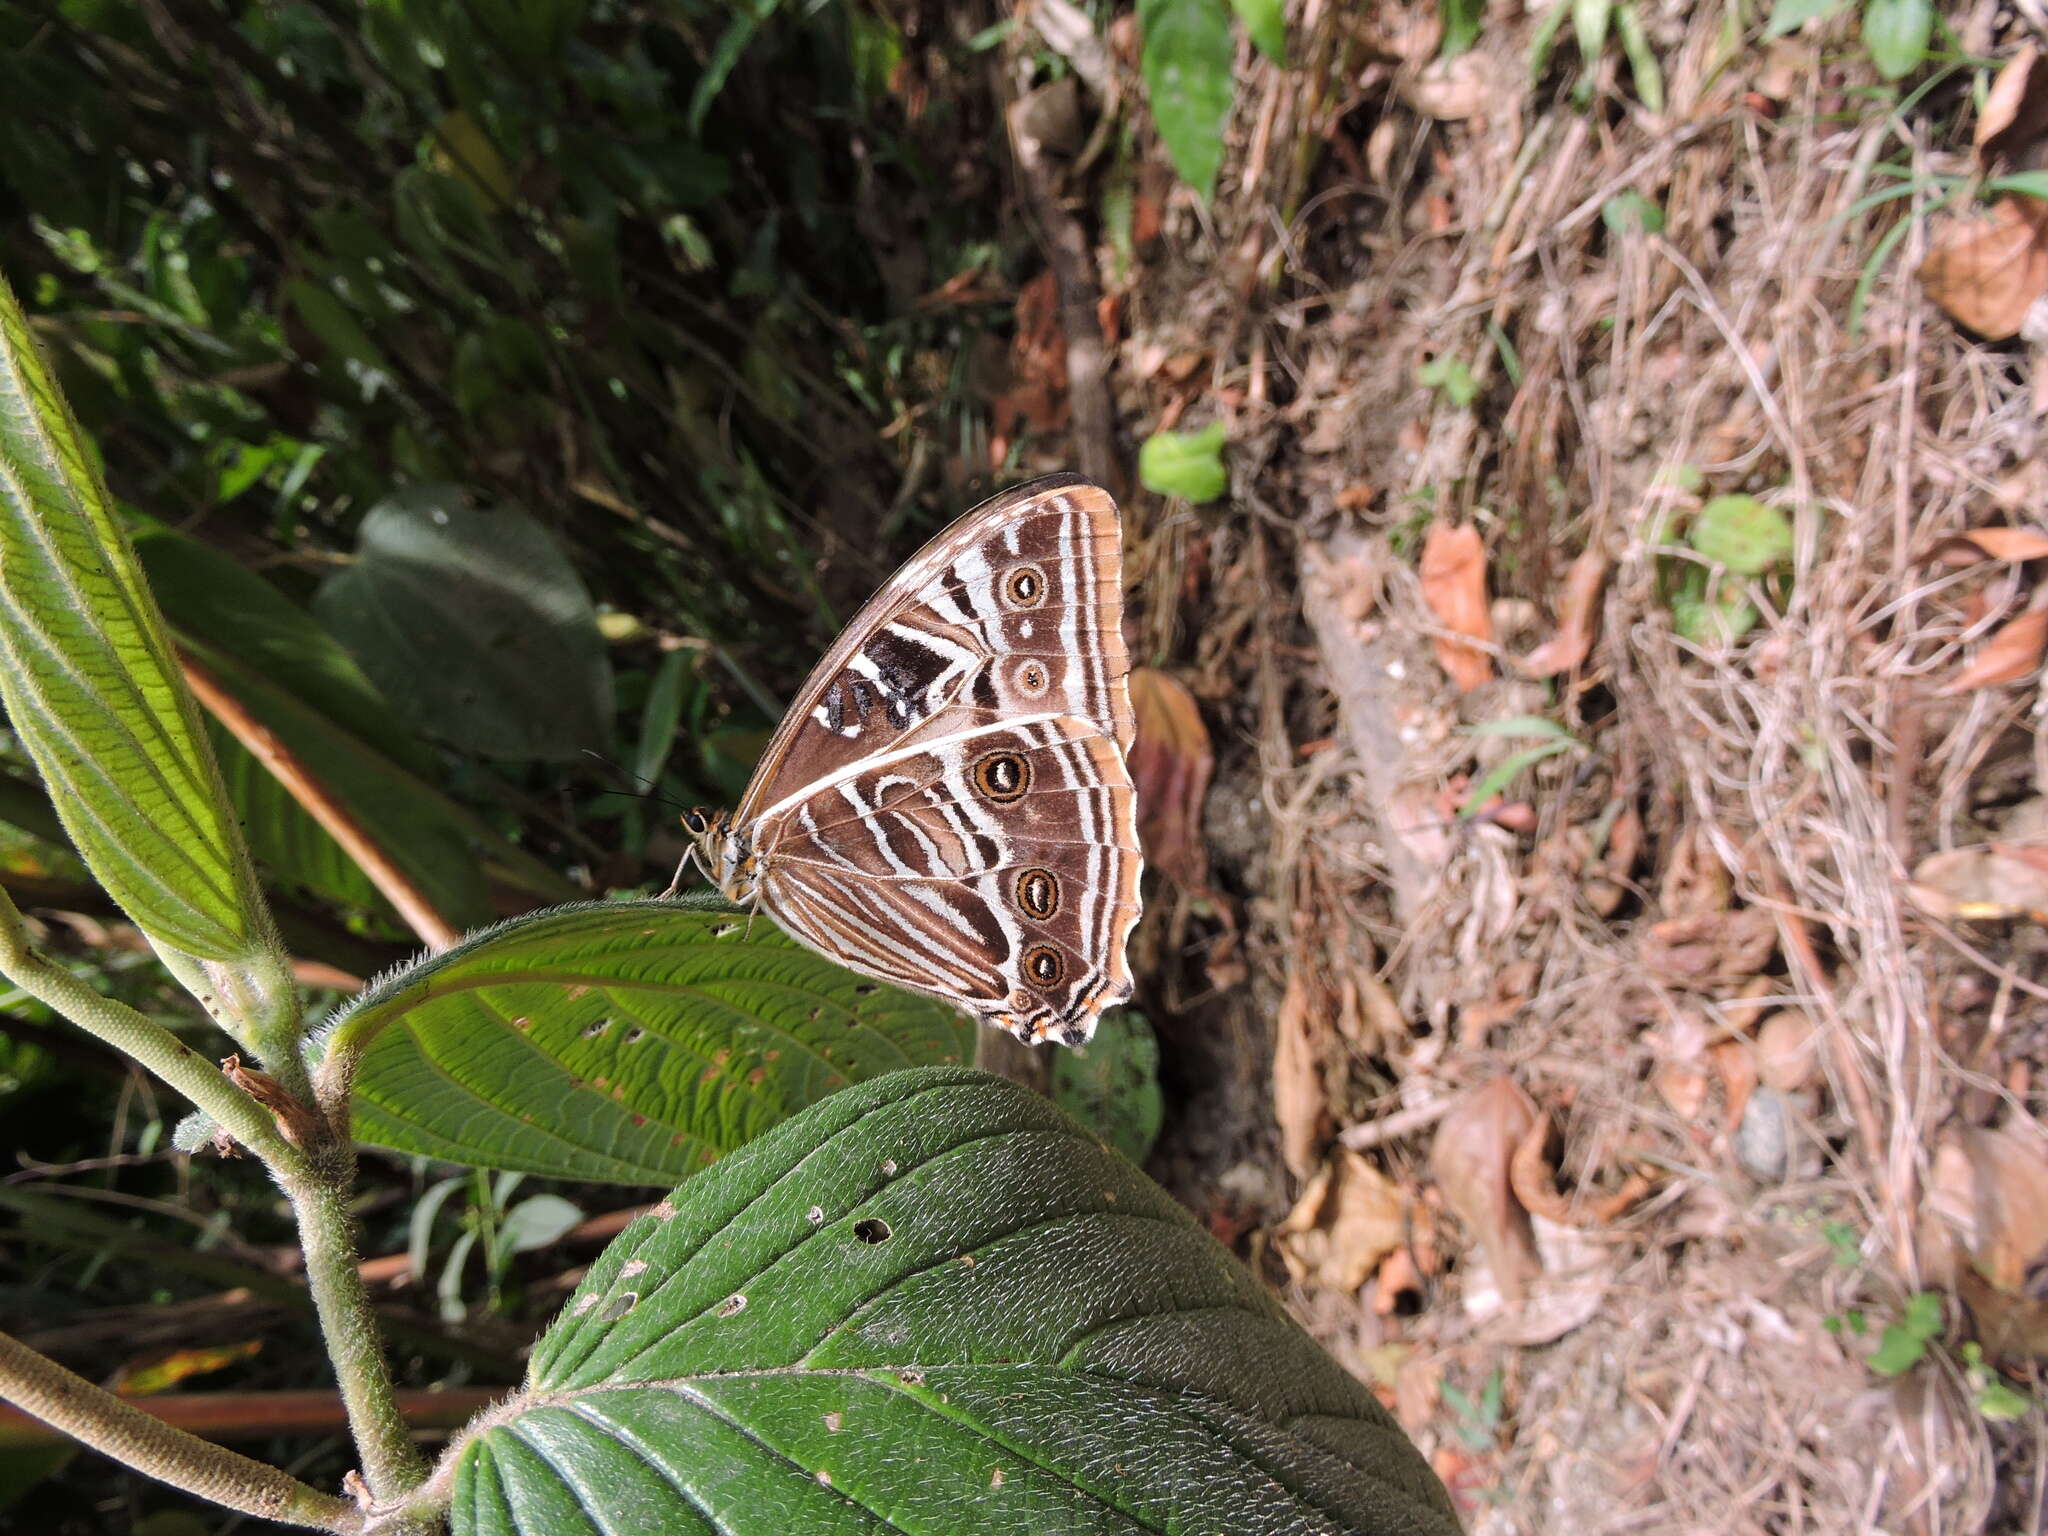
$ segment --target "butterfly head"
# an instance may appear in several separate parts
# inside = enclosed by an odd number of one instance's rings
[[[682,823],[691,840],[697,861],[729,900],[744,903],[752,900],[756,865],[752,853],[751,838],[736,831],[730,811],[713,811],[697,806],[683,816]]]

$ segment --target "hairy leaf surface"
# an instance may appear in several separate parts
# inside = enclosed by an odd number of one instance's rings
[[[37,348],[11,291],[0,281],[0,703],[42,775],[65,830],[104,887],[145,932],[185,955],[212,960],[240,959],[263,948],[267,927],[252,871],[160,616],[77,426]]]
[[[1035,1536],[1087,1532],[1448,1536],[1458,1528],[1442,1488],[1382,1407],[1284,1316],[1251,1275],[1160,1189],[1034,1094],[981,1072],[931,1069],[894,1074],[834,1095],[688,1182],[619,1237],[536,1348],[525,1390],[457,1442],[452,1515],[457,1536],[877,1532]]]
[[[972,1055],[972,1025],[941,1004],[868,983],[791,942],[769,920],[680,900],[571,906],[516,919],[371,987],[335,1024],[328,1046],[331,1062],[362,1053],[355,1081],[355,1132],[361,1140],[459,1162],[578,1179],[668,1185],[844,1085],[910,1066],[963,1061]]]

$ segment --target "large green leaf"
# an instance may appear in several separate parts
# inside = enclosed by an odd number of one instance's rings
[[[1223,159],[1225,138],[1234,97],[1235,44],[1226,0],[1139,0],[1138,12],[1142,38],[1141,68],[1155,124],[1176,170],[1205,201],[1210,197]]]
[[[485,756],[559,760],[609,745],[613,702],[611,670],[588,591],[544,528],[516,507],[479,508],[457,486],[429,485],[394,493],[363,519],[355,562],[324,585],[315,602],[316,617],[348,647],[398,715],[418,729]]]
[[[973,1053],[973,1026],[941,1004],[868,983],[791,942],[769,921],[690,901],[640,901],[566,907],[513,920],[373,986],[337,1019],[327,1046],[337,1071],[359,1055],[353,1100],[357,1139],[459,1162],[572,1178],[669,1185],[837,1088],[904,1067],[964,1061]]]
[[[452,1514],[456,1535],[890,1532],[993,1536],[1134,1532],[1451,1536],[1459,1528],[1442,1487],[1381,1405],[1286,1318],[1253,1277],[1160,1189],[1038,1097],[986,1073],[930,1069],[896,1074],[838,1093],[687,1183],[609,1247],[535,1351],[524,1390],[457,1441]]]
[[[66,831],[106,890],[148,935],[176,951],[209,961],[269,954],[268,925],[248,859],[159,614],[75,422],[40,354],[10,289],[0,280],[0,703],[44,779]]]

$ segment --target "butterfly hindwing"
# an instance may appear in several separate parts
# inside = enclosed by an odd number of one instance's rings
[[[772,810],[755,827],[763,901],[792,934],[849,967],[901,986],[938,995],[1028,1039],[1086,1040],[1101,1009],[1130,995],[1124,944],[1138,916],[1139,855],[1132,784],[1119,745],[1087,719],[1040,715],[968,728],[857,764]]]
[[[984,724],[1035,714],[1063,714],[1088,721],[1127,751],[1133,722],[1124,682],[1130,666],[1121,631],[1121,526],[1114,500],[1098,487],[1076,476],[1053,476],[1007,492],[969,513],[926,545],[865,607],[807,680],[764,755],[735,818],[743,825],[794,794],[865,759]]]

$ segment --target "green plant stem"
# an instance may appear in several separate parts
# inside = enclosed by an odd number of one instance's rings
[[[279,1175],[311,1172],[304,1156],[282,1138],[268,1112],[172,1033],[116,999],[103,996],[79,978],[33,951],[23,918],[4,889],[0,887],[0,974],[86,1031],[134,1059],[194,1103]]]
[[[363,1516],[350,1502],[323,1493],[277,1469],[173,1427],[28,1348],[9,1335],[0,1332],[0,1395],[25,1411],[126,1466],[200,1498],[258,1518],[338,1533],[362,1531]]]
[[[317,1169],[304,1179],[279,1176],[298,1222],[306,1276],[370,1491],[379,1504],[392,1504],[423,1481],[427,1468],[400,1411],[381,1336],[359,1271],[347,1193],[353,1182],[355,1163],[352,1148],[343,1140],[324,1149]]]

